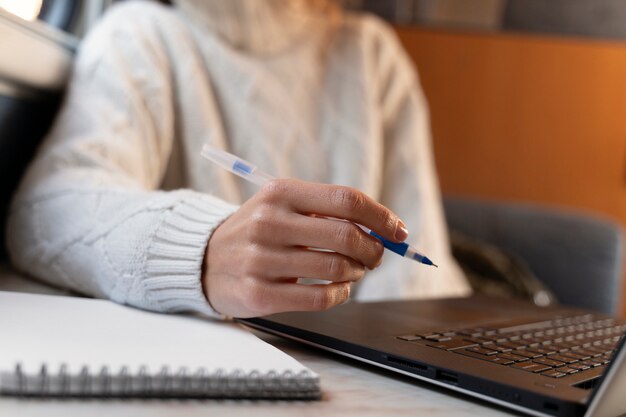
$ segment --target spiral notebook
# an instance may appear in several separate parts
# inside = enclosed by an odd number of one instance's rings
[[[122,306],[109,301],[70,297],[0,292],[0,395],[103,397],[157,397],[305,399],[316,399],[320,397],[319,377],[294,359],[258,338],[237,324],[211,321],[199,318],[153,313]]]

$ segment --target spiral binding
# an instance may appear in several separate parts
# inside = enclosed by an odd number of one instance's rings
[[[157,373],[150,373],[146,366],[141,366],[135,375],[130,373],[129,368],[125,366],[113,374],[106,365],[92,373],[88,366],[83,366],[78,373],[71,374],[66,363],[60,365],[57,372],[51,373],[47,365],[43,364],[38,373],[27,373],[21,364],[17,363],[13,372],[0,372],[0,393],[11,395],[65,397],[112,397],[235,398],[316,399],[320,397],[319,377],[306,370],[296,374],[291,371],[282,372],[270,371],[264,374],[258,371],[246,372],[238,369],[228,374],[223,368],[210,372],[204,368],[200,368],[191,373],[185,366],[172,371],[165,365]]]

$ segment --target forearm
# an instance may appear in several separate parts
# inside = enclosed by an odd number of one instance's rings
[[[114,184],[107,186],[107,178],[95,175],[87,179],[78,179],[64,186],[52,177],[44,181],[56,190],[52,193],[41,193],[31,188],[22,189],[14,202],[8,225],[8,243],[12,261],[16,267],[42,280],[92,296],[112,299],[117,302],[160,312],[193,311],[215,316],[204,296],[201,283],[202,263],[208,239],[215,228],[237,208],[215,198],[186,190],[171,192],[144,191],[120,187]]]

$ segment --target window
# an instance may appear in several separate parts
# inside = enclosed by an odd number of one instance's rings
[[[1,8],[23,19],[28,20],[34,20],[38,18],[42,7],[42,0],[0,0],[0,8]]]
[[[26,20],[34,20],[39,19],[55,27],[66,30],[70,30],[74,23],[81,0],[0,0],[0,8]]]

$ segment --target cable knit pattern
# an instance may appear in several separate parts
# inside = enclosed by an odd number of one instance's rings
[[[374,17],[307,10],[302,0],[293,0],[287,14],[282,8],[289,0],[254,1],[222,0],[178,0],[179,9],[144,1],[123,3],[113,8],[82,44],[62,110],[15,196],[9,221],[8,246],[15,266],[49,283],[146,309],[167,312],[191,311],[217,317],[202,292],[201,278],[203,257],[212,231],[256,191],[255,187],[204,161],[198,153],[205,142],[241,155],[277,177],[297,177],[305,180],[340,184],[357,187],[397,212],[409,227],[411,243],[425,251],[442,266],[439,270],[427,269],[388,253],[381,267],[367,275],[355,295],[362,300],[463,295],[470,289],[450,255],[430,145],[427,108],[412,66],[390,29]]]

